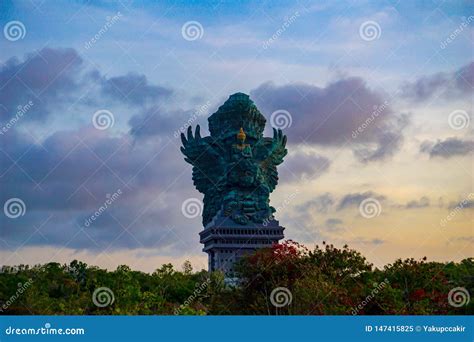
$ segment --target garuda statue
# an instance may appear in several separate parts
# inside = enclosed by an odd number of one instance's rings
[[[195,187],[204,195],[203,225],[205,226],[222,210],[223,215],[231,218],[234,222],[244,225],[251,222],[260,223],[272,218],[275,210],[269,203],[269,195],[275,188],[278,182],[277,165],[281,164],[287,152],[286,145],[287,138],[280,129],[273,129],[273,138],[263,137],[266,120],[246,94],[236,93],[229,98],[216,112],[208,118],[210,136],[201,137],[198,124],[193,137],[192,127],[188,127],[187,136],[181,134],[182,144],[181,151],[185,156],[185,160],[193,166],[193,179]]]

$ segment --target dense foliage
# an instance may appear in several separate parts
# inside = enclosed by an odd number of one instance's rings
[[[142,314],[218,315],[251,314],[311,314],[315,315],[340,314],[429,314],[474,314],[474,304],[468,299],[474,288],[474,258],[467,258],[458,263],[442,263],[411,259],[399,260],[380,269],[374,268],[360,253],[345,246],[341,249],[326,244],[311,251],[297,243],[289,241],[259,251],[243,259],[237,268],[239,282],[225,282],[223,275],[217,272],[210,274],[205,271],[193,272],[190,262],[184,263],[182,271],[175,270],[171,264],[164,265],[151,274],[131,270],[128,266],[119,266],[113,273],[75,260],[68,265],[53,263],[31,267],[21,265],[14,267],[3,266],[0,276],[0,314],[65,314],[82,315],[127,314],[131,315]],[[102,288],[110,292],[100,294]]]

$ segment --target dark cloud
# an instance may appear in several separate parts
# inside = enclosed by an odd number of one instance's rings
[[[130,133],[134,138],[146,138],[159,135],[168,137],[174,139],[180,143],[179,136],[186,131],[189,126],[193,126],[193,131],[198,123],[201,125],[201,131],[204,136],[205,134],[207,117],[198,111],[186,110],[169,110],[165,112],[160,106],[154,106],[149,108],[142,113],[132,116],[129,121]]]
[[[427,100],[435,96],[443,96],[443,98],[454,98],[465,97],[470,98],[474,89],[474,62],[472,62],[451,73],[443,72],[421,77],[414,82],[405,84],[402,86],[401,91],[402,97],[404,97],[414,101],[422,101]]]
[[[27,244],[67,245],[71,248],[110,248],[161,247],[167,244],[191,242],[186,230],[193,230],[197,234],[199,227],[199,218],[194,222],[183,217],[180,210],[182,202],[193,194],[187,165],[183,162],[176,146],[165,139],[156,139],[146,143],[134,144],[131,137],[114,137],[93,128],[89,127],[74,131],[60,131],[50,136],[40,145],[9,133],[9,145],[3,145],[0,154],[0,169],[2,189],[0,196],[0,204],[11,198],[20,198],[25,202],[27,210],[23,218],[11,219],[2,214],[0,218],[1,238],[12,245]],[[121,194],[114,203],[89,225],[85,226],[86,219],[98,211],[110,195],[119,190]],[[181,238],[173,242],[163,236],[170,229]],[[22,152],[22,159],[10,159],[11,155],[16,157]],[[40,233],[35,233],[36,227],[41,227]],[[178,227],[174,222],[181,222]]]
[[[343,220],[336,218],[330,218],[325,221],[326,230],[330,232],[339,232],[343,230],[344,228],[342,227],[343,221]]]
[[[299,151],[291,153],[285,158],[285,162],[279,168],[279,176],[282,182],[288,182],[314,179],[320,176],[324,173],[328,171],[330,165],[330,161],[329,159],[314,152],[307,152]]]
[[[173,93],[172,90],[164,87],[154,85],[150,85],[145,75],[143,75],[132,73],[126,74],[128,75],[114,77],[102,80],[102,93],[108,95],[117,100],[132,104],[133,105],[138,105],[142,106],[149,103],[153,103],[163,98],[167,98]]]
[[[271,114],[278,110],[286,110],[291,114],[292,124],[284,130],[288,134],[290,143],[304,142],[328,146],[341,146],[346,145],[353,149],[356,157],[363,162],[380,160],[390,156],[399,149],[402,139],[402,131],[408,123],[408,116],[397,114],[392,110],[387,98],[369,88],[363,79],[355,77],[338,80],[323,88],[302,83],[277,86],[271,82],[263,84],[251,92],[251,96],[263,113],[264,111],[271,124]]]
[[[344,222],[340,219],[334,218],[330,218],[328,219],[327,219],[325,223],[327,224],[325,225],[332,226],[339,225],[343,223]]]
[[[377,238],[371,239],[359,238],[355,238],[357,239],[350,241],[354,243],[367,244],[380,245],[384,243],[385,243],[385,241],[381,239]]]
[[[317,196],[310,200],[296,207],[296,210],[302,214],[304,214],[310,211],[314,211],[320,213],[327,213],[334,203],[333,196],[329,193],[325,193],[325,194]]]
[[[430,200],[425,195],[418,200],[414,200],[410,201],[403,206],[404,208],[409,209],[425,208],[430,206]]]
[[[373,198],[381,202],[385,200],[386,198],[385,196],[381,195],[379,195],[371,191],[366,191],[368,192],[360,193],[354,193],[348,194],[342,197],[337,207],[337,210],[341,210],[354,206],[359,206],[362,201],[369,198]]]
[[[45,48],[40,51],[28,54],[21,60],[15,57],[8,60],[0,67],[0,121],[5,122],[16,114],[19,106],[24,106],[30,101],[34,103],[32,110],[28,112],[28,117],[32,120],[43,120],[56,109],[58,104],[68,100],[73,92],[78,90],[80,86],[80,72],[83,66],[83,60],[74,49],[55,49]]]
[[[467,199],[467,198],[459,202],[451,202],[448,207],[448,209],[453,210],[467,209],[471,209],[474,208],[474,200],[472,199]]]
[[[115,104],[120,106],[136,104],[141,95],[147,110],[141,106],[131,117],[151,112],[164,99],[172,94],[171,90],[149,84],[145,76],[133,74],[107,79],[100,71],[87,69],[75,49],[46,49],[30,54],[22,60],[11,58],[0,69],[0,121],[9,121],[17,107],[33,99],[34,104],[31,110],[6,132],[0,135],[0,204],[12,198],[20,198],[26,205],[26,214],[16,219],[9,218],[2,212],[0,219],[0,239],[13,248],[20,245],[52,245],[91,249],[150,247],[163,248],[182,243],[192,243],[198,250],[199,244],[194,238],[200,229],[200,219],[186,219],[181,212],[181,202],[190,197],[200,197],[193,190],[190,167],[183,160],[177,139],[163,132],[178,128],[187,112],[181,111],[181,116],[159,112],[162,119],[154,118],[164,126],[149,139],[137,142],[134,135],[120,132],[113,127],[106,130],[94,129],[90,119],[99,106],[109,108]],[[24,123],[38,125],[50,117],[54,119],[67,115],[71,115],[71,111],[63,111],[61,105],[69,105],[80,102],[87,120],[75,121],[74,128],[51,127],[53,132],[38,140],[21,130]],[[86,227],[85,221],[103,206],[108,197],[120,190],[121,196]],[[116,122],[121,118],[116,114]]]
[[[472,236],[460,236],[462,237],[450,238],[446,244],[448,245],[451,243],[457,243],[461,242],[461,243],[465,242],[469,244],[474,244],[474,237]]]
[[[83,60],[74,49],[61,49],[45,48],[39,51],[25,55],[24,59],[12,58],[6,61],[0,68],[0,123],[4,124],[18,115],[19,107],[32,103],[29,109],[18,122],[19,126],[25,122],[33,120],[44,123],[53,114],[58,117],[69,115],[80,106],[77,115],[82,116],[89,122],[93,113],[102,108],[110,109],[117,108],[117,113],[127,113],[115,118],[138,116],[155,111],[158,107],[169,103],[174,90],[160,86],[150,84],[146,76],[134,73],[108,78],[98,70],[87,68]],[[176,121],[175,125],[169,124],[169,127],[177,126],[183,118],[173,117],[173,113],[169,113],[169,121]],[[167,119],[162,111],[158,114],[163,116]],[[128,110],[123,110],[125,104]]]
[[[472,153],[474,150],[474,141],[465,140],[454,137],[452,137],[445,140],[439,140],[436,142],[428,141],[424,141],[420,146],[420,151],[428,154],[432,157],[436,157],[449,158],[455,156],[466,155]]]

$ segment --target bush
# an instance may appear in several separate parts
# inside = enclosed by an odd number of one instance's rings
[[[13,267],[3,266],[0,275],[0,314],[37,315],[79,315],[90,314],[139,315],[159,314],[200,315],[204,314],[223,315],[275,315],[289,314],[308,315],[356,315],[412,314],[421,315],[454,314],[465,315],[474,313],[474,305],[467,300],[474,289],[474,261],[471,257],[460,262],[439,263],[413,259],[397,260],[381,269],[374,268],[360,253],[345,246],[341,249],[325,243],[311,251],[294,241],[287,241],[259,251],[242,259],[236,267],[239,285],[226,284],[223,273],[193,272],[190,262],[184,263],[182,271],[175,270],[171,264],[165,264],[151,274],[132,270],[123,264],[114,271],[109,271],[74,260],[68,265],[52,263],[30,267],[23,265]],[[461,301],[463,305],[451,305],[448,296]],[[454,298],[453,291],[461,287],[461,296]],[[95,293],[99,288],[103,291],[102,296]]]

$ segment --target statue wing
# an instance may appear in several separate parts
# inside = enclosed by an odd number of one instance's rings
[[[262,175],[271,193],[274,190],[278,182],[278,175],[277,166],[282,163],[284,158],[287,154],[286,144],[287,138],[280,129],[273,129],[273,138],[263,138],[256,146],[258,150],[257,155],[259,156]]]
[[[213,142],[211,137],[202,138],[200,134],[200,127],[198,124],[193,137],[191,126],[188,128],[187,135],[181,134],[182,145],[181,150],[185,157],[185,161],[189,163],[193,166],[192,175],[193,181],[195,186],[198,191],[204,194],[204,202],[203,223],[205,224],[212,219],[220,208],[217,206],[221,203],[222,191],[225,185],[225,162],[219,145]]]

